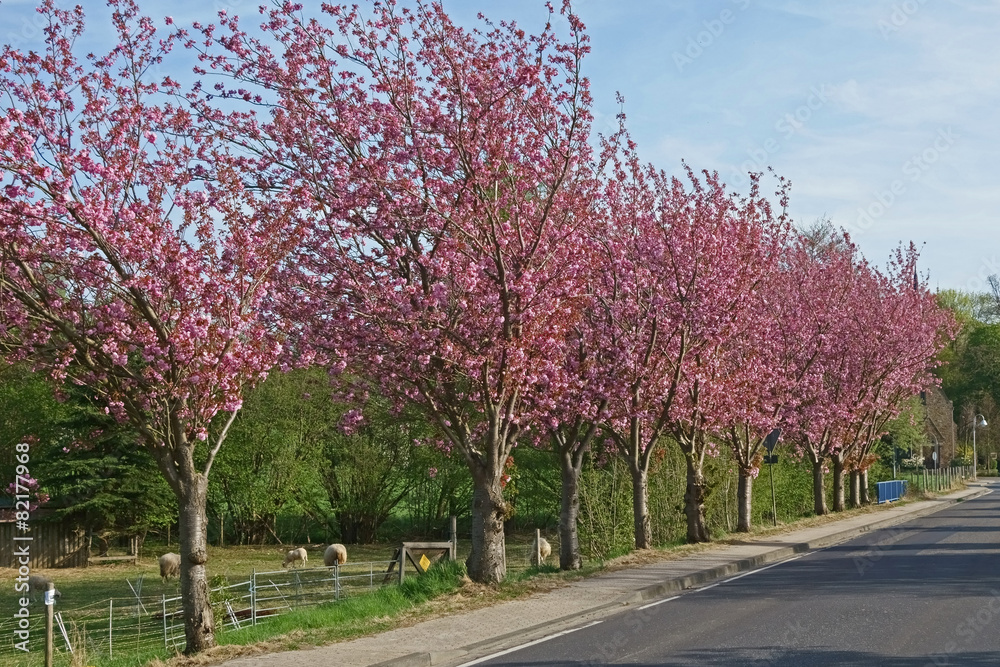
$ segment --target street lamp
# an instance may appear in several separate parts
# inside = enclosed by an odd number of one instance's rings
[[[972,429],[974,454],[974,467],[973,480],[977,480],[978,461],[976,443],[976,426],[985,427],[988,425],[982,414],[976,414],[973,419]]]

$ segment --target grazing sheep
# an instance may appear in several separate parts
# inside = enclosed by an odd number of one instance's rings
[[[161,555],[159,558],[159,564],[161,579],[164,584],[170,579],[179,577],[180,573],[180,555],[172,552]]]
[[[539,538],[536,550],[536,544],[533,540],[531,551],[530,560],[532,565],[537,566],[544,564],[544,559],[551,555],[551,546],[545,538]],[[540,556],[540,562],[538,562],[537,556]]]
[[[341,544],[331,544],[326,549],[324,555],[324,564],[328,567],[335,565],[333,564],[343,565],[347,560],[347,549]]]
[[[52,581],[43,575],[29,575],[28,582],[30,599],[34,602],[42,600],[49,584]],[[57,588],[53,593],[56,598],[61,598],[61,594]]]
[[[295,566],[295,563],[300,561],[304,567],[308,559],[306,550],[303,548],[296,548],[288,551],[285,555],[282,567]]]

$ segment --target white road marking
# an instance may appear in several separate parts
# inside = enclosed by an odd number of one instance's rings
[[[664,599],[663,599],[641,606],[636,609],[642,610],[662,604],[682,597],[679,595]]]
[[[468,667],[478,664],[545,642],[568,634],[594,626],[604,621],[598,620],[583,626],[563,631],[508,649],[461,664],[457,667]]]
[[[730,578],[719,583],[726,583],[761,572],[798,559],[810,554],[802,554],[804,555],[797,556],[760,568],[743,573]]]
[[[581,630],[594,626],[603,622],[599,620],[577,628],[570,629],[486,656],[463,663],[456,667],[470,667],[544,642]],[[815,552],[806,553],[767,566],[746,572],[716,583],[696,589],[690,592],[704,591],[749,575],[755,574],[801,558]],[[636,610],[643,610],[678,599],[682,595],[677,595],[672,597],[659,600],[640,606]]]
[[[815,551],[804,554],[783,560],[777,563],[743,573],[722,581],[689,591],[693,593],[707,590],[726,583],[761,572],[815,553]],[[683,597],[680,595],[660,600],[638,607],[637,610],[642,610],[662,604]]]

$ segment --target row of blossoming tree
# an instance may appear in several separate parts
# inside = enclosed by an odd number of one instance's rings
[[[214,644],[214,622],[208,599],[205,505],[209,472],[247,388],[281,364],[320,364],[355,381],[351,392],[361,406],[368,388],[424,411],[454,455],[465,460],[474,484],[470,577],[481,582],[501,581],[506,571],[503,525],[505,464],[517,443],[554,448],[562,469],[561,567],[580,567],[576,522],[580,470],[588,449],[600,438],[627,462],[634,482],[635,546],[650,547],[646,472],[657,447],[679,446],[687,462],[686,510],[689,541],[706,541],[704,461],[726,446],[740,466],[740,529],[749,530],[751,485],[760,464],[764,437],[777,425],[815,468],[816,513],[824,513],[823,471],[833,465],[836,510],[844,507],[844,473],[850,473],[852,502],[861,502],[872,449],[900,402],[931,382],[928,368],[952,325],[915,274],[916,252],[901,250],[885,273],[864,263],[847,240],[818,248],[796,234],[786,215],[787,183],[777,182],[777,213],[756,175],[747,194],[731,193],[716,175],[686,170],[680,179],[641,162],[626,130],[596,140],[591,133],[591,101],[581,64],[589,48],[583,25],[567,5],[535,36],[508,22],[459,28],[439,5],[376,3],[366,10],[329,5],[314,19],[289,2],[265,11],[262,24],[248,31],[223,12],[217,25],[158,29],[131,0],[111,0],[118,43],[106,55],[78,55],[84,16],[47,1],[40,10],[50,20],[43,53],[4,49],[0,62],[0,317],[0,342],[8,359],[28,358],[58,380],[87,384],[104,400],[108,412],[135,427],[178,499],[187,651],[196,652]],[[162,74],[173,50],[199,57],[194,85]]]

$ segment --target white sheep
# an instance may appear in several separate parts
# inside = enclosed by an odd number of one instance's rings
[[[166,583],[169,579],[180,577],[180,567],[181,559],[179,554],[170,552],[162,555],[158,559],[162,583]]]
[[[335,565],[333,564],[343,565],[347,560],[347,551],[343,544],[331,544],[326,549],[324,555],[324,564],[328,567]]]
[[[32,601],[36,602],[42,599],[51,580],[42,575],[29,575],[28,580],[29,594]],[[54,592],[54,597],[59,599],[61,595],[57,588]]]
[[[298,548],[287,551],[285,555],[282,567],[295,566],[295,563],[301,561],[303,567],[308,560],[306,549],[304,548]]]
[[[537,566],[544,564],[544,559],[551,555],[551,546],[545,538],[539,538],[537,542],[537,549],[535,540],[532,542],[530,560],[532,565]],[[540,556],[540,562],[538,562],[538,556]]]

